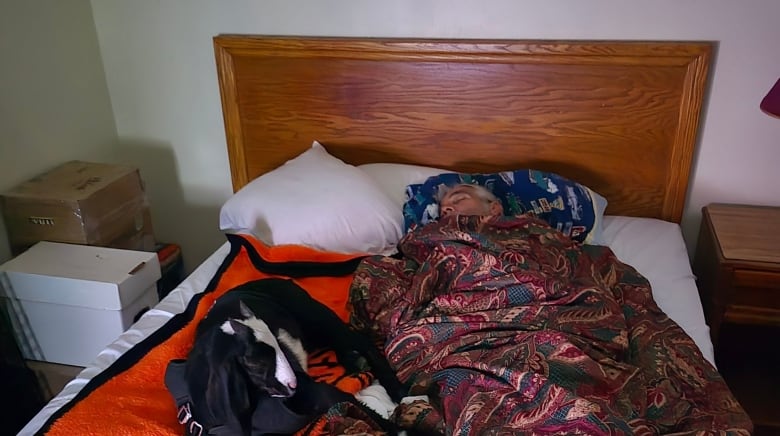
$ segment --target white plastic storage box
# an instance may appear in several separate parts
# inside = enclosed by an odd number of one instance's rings
[[[15,258],[0,266],[2,297],[7,299],[11,320],[24,358],[86,367],[102,350],[122,333],[145,311],[158,303],[156,282],[161,276],[157,253],[90,246],[49,242],[44,241],[36,244]]]

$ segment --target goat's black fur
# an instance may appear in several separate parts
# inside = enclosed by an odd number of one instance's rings
[[[341,364],[351,371],[362,369],[368,363],[372,372],[387,390],[394,401],[398,402],[403,394],[401,385],[386,360],[367,336],[352,330],[340,320],[334,312],[312,298],[302,289],[289,280],[279,279],[264,279],[247,283],[230,290],[218,299],[196,329],[195,342],[186,362],[186,379],[192,402],[192,415],[208,428],[218,424],[235,429],[251,429],[252,416],[259,401],[279,401],[301,413],[318,415],[336,402],[331,399],[331,393],[341,401],[351,401],[385,424],[390,424],[353,397],[334,388],[325,398],[309,398],[303,390],[315,383],[305,372],[305,364],[283,341],[279,341],[279,346],[295,372],[298,381],[297,385],[286,386],[275,377],[276,363],[276,348],[257,340],[254,331],[242,322],[251,316],[263,321],[277,339],[281,328],[302,343],[305,350],[329,348],[335,351]],[[228,334],[223,327],[227,321],[234,333]]]

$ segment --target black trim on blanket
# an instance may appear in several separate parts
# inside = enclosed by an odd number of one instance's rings
[[[251,243],[243,236],[228,233],[227,238],[232,244],[240,244],[247,249],[248,254],[251,261],[258,270],[266,273],[286,276],[292,278],[312,277],[319,276],[319,277],[328,276],[332,277],[341,276],[353,273],[356,269],[361,260],[368,256],[360,255],[347,261],[333,262],[297,261],[277,262],[268,261],[262,258]]]
[[[194,295],[183,312],[175,315],[162,326],[128,350],[109,366],[94,377],[67,403],[54,412],[35,434],[45,434],[53,424],[81,400],[109,380],[132,367],[152,349],[162,343],[184,327],[193,319],[199,303],[203,296],[215,290],[223,275],[233,263],[242,248],[246,249],[250,260],[256,269],[267,274],[283,275],[293,278],[324,276],[341,276],[353,273],[364,256],[340,262],[307,262],[303,261],[273,262],[263,259],[251,244],[244,236],[228,234],[227,239],[231,245],[231,249],[204,290]]]

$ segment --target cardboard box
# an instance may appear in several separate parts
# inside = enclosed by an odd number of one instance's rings
[[[26,367],[33,371],[37,379],[45,401],[48,401],[65,387],[65,385],[75,378],[84,368],[79,366],[65,365],[39,361],[25,360]]]
[[[17,254],[40,240],[152,251],[155,245],[150,212],[142,180],[138,169],[128,166],[78,161],[71,161],[21,184],[2,195],[2,209],[12,253]]]
[[[5,298],[18,343],[25,359],[44,361],[86,367],[102,350],[135,322],[140,315],[158,302],[156,283],[161,276],[159,261],[156,253],[80,245],[46,242],[39,242],[22,254],[0,266],[1,297]]]

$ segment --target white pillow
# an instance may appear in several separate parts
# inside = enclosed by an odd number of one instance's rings
[[[369,175],[384,192],[398,205],[398,209],[402,211],[406,198],[406,189],[408,185],[422,183],[430,177],[451,171],[448,170],[430,167],[407,164],[379,163],[372,164],[364,164],[357,167]]]
[[[220,210],[220,229],[227,232],[251,234],[270,245],[297,244],[331,252],[385,254],[393,253],[402,233],[402,210],[362,171],[330,155],[321,144],[315,141],[310,149],[276,169],[253,180],[228,199]]]

